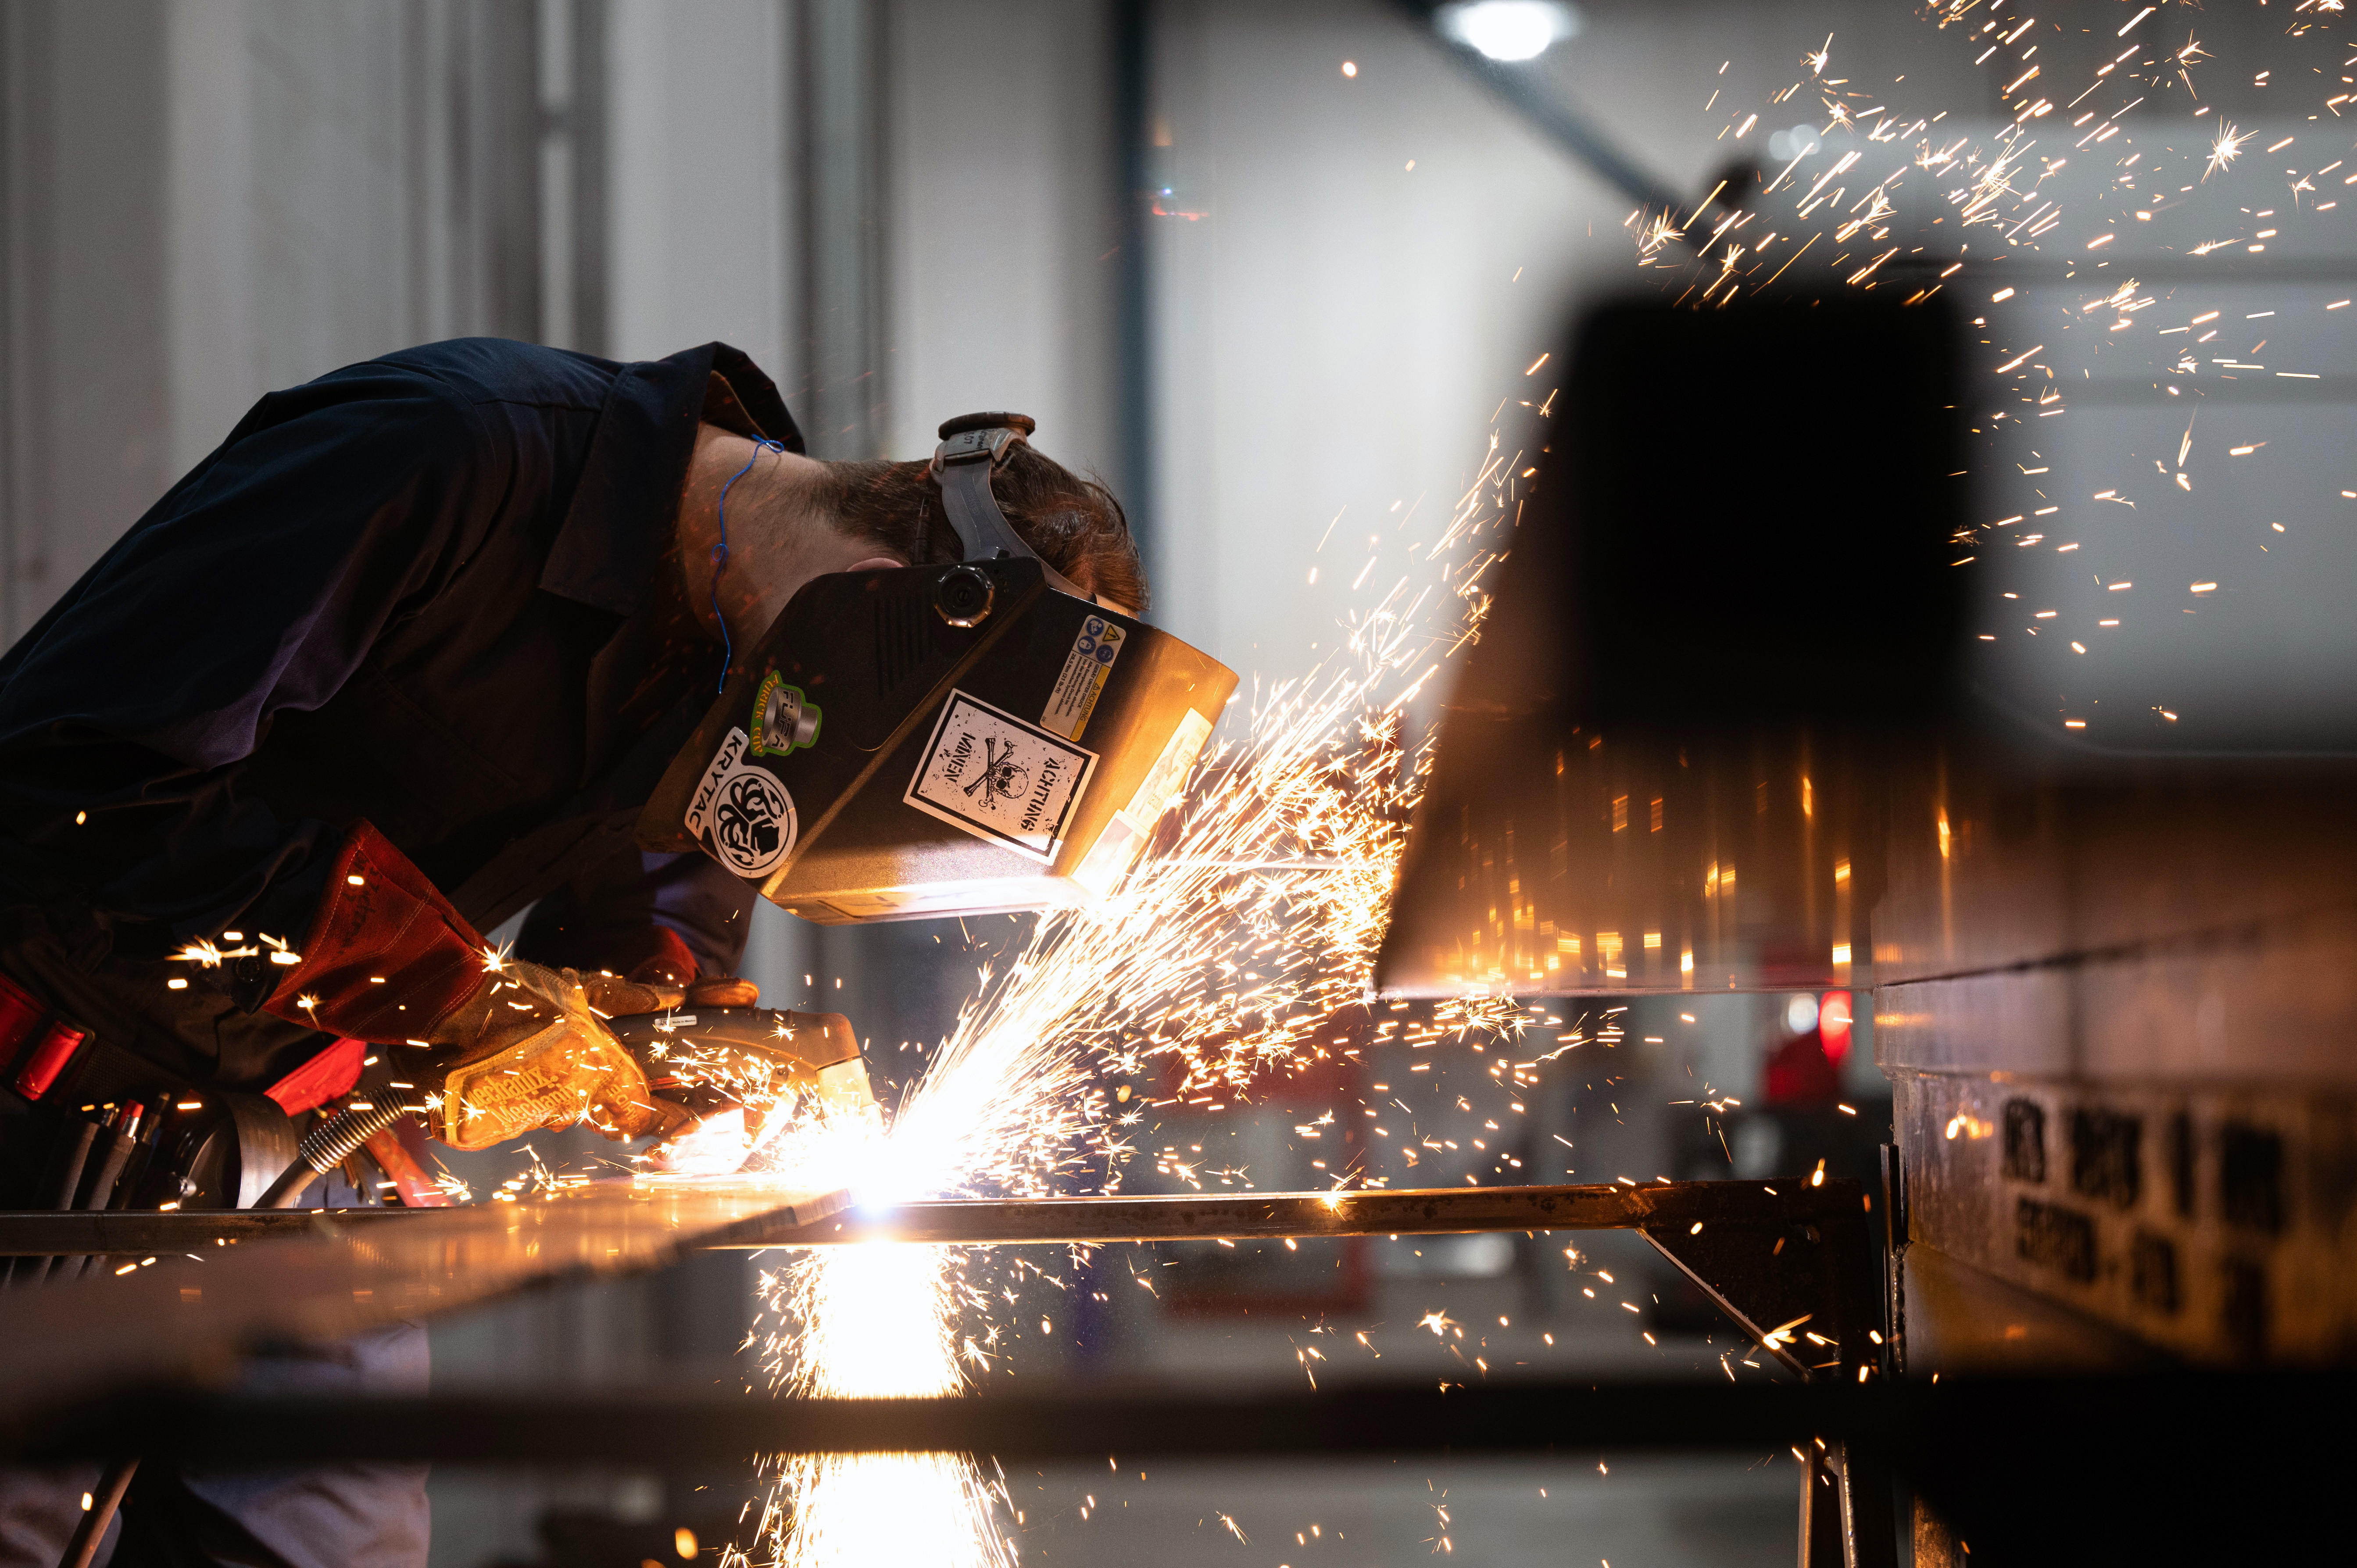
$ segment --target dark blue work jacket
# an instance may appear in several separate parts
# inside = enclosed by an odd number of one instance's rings
[[[677,583],[675,517],[700,419],[802,446],[771,382],[742,353],[718,343],[631,365],[505,340],[464,338],[392,354],[264,398],[218,449],[143,516],[0,661],[0,964],[109,1038],[193,1082],[253,1089],[272,1081],[320,1046],[318,1035],[251,1009],[271,976],[205,971],[169,957],[190,939],[267,933],[300,944],[341,836],[355,820],[370,821],[485,931],[537,899],[519,956],[591,965],[632,929],[669,925],[711,971],[733,972],[744,948],[748,893],[705,856],[642,856],[629,831],[654,782],[710,699],[723,654],[698,633]]]

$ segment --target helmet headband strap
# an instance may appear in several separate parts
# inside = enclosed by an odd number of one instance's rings
[[[989,480],[1036,428],[1036,422],[1023,414],[993,412],[967,415],[943,423],[931,467],[941,487],[947,518],[961,544],[963,560],[970,562],[1025,556],[1039,561],[1049,586],[1074,598],[1092,599],[1047,562],[1012,528],[996,499]]]

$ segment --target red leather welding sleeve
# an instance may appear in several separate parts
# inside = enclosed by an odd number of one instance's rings
[[[371,824],[361,821],[347,833],[299,957],[264,1005],[266,1012],[332,1034],[380,1044],[426,1038],[431,1026],[477,989],[484,973],[484,940],[423,874]]]

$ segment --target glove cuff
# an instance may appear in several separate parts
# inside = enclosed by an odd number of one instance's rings
[[[339,852],[330,880],[295,964],[264,1006],[274,1015],[325,1032],[381,1045],[426,1038],[435,1023],[474,993],[484,975],[484,940],[423,874],[371,824],[363,820],[350,828]]]

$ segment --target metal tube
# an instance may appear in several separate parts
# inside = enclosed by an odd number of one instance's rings
[[[70,1212],[83,1167],[99,1130],[96,1123],[78,1118],[56,1133],[40,1199],[57,1212]],[[44,1247],[36,1251],[10,1254],[13,1258],[38,1260],[27,1262],[11,1262],[8,1281],[38,1283],[47,1276],[51,1262],[51,1249]]]
[[[1836,1181],[1816,1187],[1792,1182],[1702,1182],[1640,1187],[1592,1186],[931,1201],[796,1224],[791,1218],[738,1225],[702,1246],[736,1250],[880,1240],[965,1245],[1061,1244],[1688,1227],[1695,1223],[1798,1224],[1860,1211],[1862,1193],[1855,1182]],[[322,1211],[0,1212],[0,1256],[78,1252],[113,1254],[185,1251],[279,1235],[373,1233],[378,1226],[433,1225],[433,1217],[468,1211],[386,1208]]]
[[[1501,1453],[1554,1448],[1749,1447],[1851,1432],[1879,1416],[1888,1391],[1789,1383],[1734,1385],[1706,1380],[1598,1386],[1594,1376],[1494,1384],[1419,1381],[1301,1388],[1052,1387],[1043,1391],[906,1399],[716,1398],[655,1388],[352,1397],[210,1395],[163,1390],[83,1405],[6,1434],[11,1460],[57,1460],[135,1440],[151,1458],[195,1456],[221,1466],[410,1458],[463,1462],[685,1464],[737,1461],[755,1453],[972,1452],[1025,1460],[1120,1455]]]
[[[1825,1448],[1881,1454],[1931,1509],[1973,1543],[1975,1558],[2018,1563],[2305,1561],[2333,1520],[2330,1501],[2357,1456],[2346,1423],[2298,1421],[2297,1412],[2344,1409],[2357,1391],[2350,1371],[2303,1368],[2276,1371],[2049,1376],[1857,1385],[1695,1380],[1614,1384],[1586,1377],[1495,1382],[1411,1380],[1308,1388],[1043,1384],[948,1399],[778,1400],[641,1387],[381,1397],[247,1396],[131,1389],[0,1425],[0,1458],[32,1464],[117,1455],[135,1446],[156,1461],[199,1456],[209,1467],[385,1460],[644,1467],[697,1478],[756,1455],[943,1452],[994,1455],[1005,1462],[1084,1461],[1100,1479],[1178,1456],[1281,1459],[1476,1456],[1522,1453],[1584,1465],[1589,1455],[1653,1450]],[[1889,1558],[1888,1536],[1851,1538],[1857,1562]],[[2036,1509],[2022,1500],[2058,1487],[2083,1506]]]
[[[1672,214],[1684,208],[1689,199],[1622,151],[1606,132],[1566,102],[1550,93],[1527,65],[1496,62],[1436,25],[1436,6],[1419,0],[1395,0],[1413,23],[1468,73],[1532,126],[1628,198]]]
[[[59,1563],[59,1568],[88,1568],[138,1467],[140,1461],[135,1457],[109,1460],[91,1496],[91,1505],[78,1522]]]
[[[350,1110],[313,1128],[302,1139],[296,1157],[253,1206],[258,1209],[295,1208],[314,1181],[361,1149],[370,1138],[393,1125],[410,1112],[410,1108],[400,1103]]]
[[[1779,1187],[1759,1182],[1695,1182],[1640,1187],[1583,1186],[946,1201],[914,1203],[873,1214],[852,1210],[809,1226],[740,1229],[721,1245],[743,1248],[880,1240],[960,1244],[1092,1243],[1628,1229],[1706,1223],[1801,1223],[1813,1215],[1857,1212],[1859,1197],[1855,1182],[1815,1187],[1795,1180]]]

